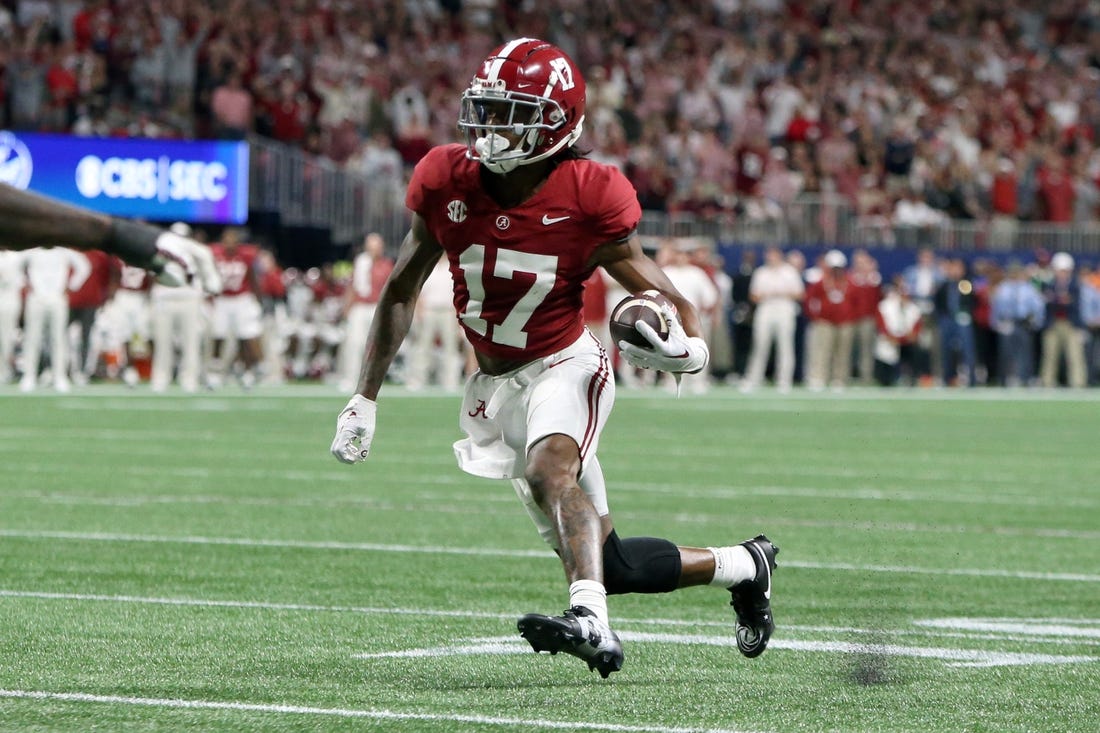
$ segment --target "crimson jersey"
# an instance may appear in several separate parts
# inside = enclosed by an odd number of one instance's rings
[[[855,319],[874,318],[878,312],[878,305],[882,298],[881,275],[877,271],[868,273],[852,273],[849,277],[853,292],[851,297],[853,302],[853,315]]]
[[[70,308],[98,308],[105,303],[110,292],[112,282],[116,279],[116,275],[121,271],[122,263],[119,259],[111,256],[99,250],[88,250],[83,253],[88,259],[92,268],[91,274],[77,291],[69,291],[69,302]]]
[[[578,339],[583,329],[582,298],[584,283],[593,270],[588,263],[595,249],[603,244],[624,239],[634,231],[642,215],[634,188],[617,168],[587,160],[565,160],[554,169],[544,183],[526,202],[504,210],[482,188],[478,162],[467,160],[465,145],[436,146],[417,164],[407,191],[406,206],[424,219],[427,227],[446,252],[454,285],[454,305],[468,339],[478,352],[497,358],[530,361],[556,352]]]
[[[233,296],[253,292],[252,283],[252,273],[258,253],[258,249],[255,245],[239,244],[231,256],[222,244],[213,244],[211,250],[217,268],[223,282],[222,296]]]
[[[828,276],[808,285],[805,290],[804,305],[807,317],[812,321],[823,321],[838,326],[856,320],[857,316],[854,310],[854,297],[855,290],[848,275],[842,275],[839,279]]]

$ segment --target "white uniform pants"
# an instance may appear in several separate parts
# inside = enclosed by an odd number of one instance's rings
[[[12,361],[18,333],[18,322],[21,306],[19,295],[9,296],[5,295],[0,296],[0,383],[4,383],[10,380],[12,375]]]
[[[49,326],[51,337],[51,363],[55,382],[66,381],[68,376],[68,347],[67,332],[69,308],[67,294],[37,294],[32,292],[26,297],[23,365],[24,381],[32,383],[37,377],[45,331]]]
[[[792,384],[795,362],[795,343],[796,305],[792,300],[768,300],[759,304],[753,317],[753,341],[751,354],[746,376],[746,385],[753,387],[759,386],[763,381],[773,342],[776,350],[775,379],[776,386],[783,389],[789,389]]]
[[[448,305],[443,308],[425,308],[421,313],[414,335],[409,374],[409,386],[414,387],[424,387],[428,382],[432,366],[436,366],[436,379],[443,388],[449,391],[458,390],[461,367],[461,354],[459,350],[459,330],[453,307]],[[435,345],[438,338],[438,351]]]
[[[468,436],[453,445],[460,468],[469,474],[496,479],[509,479],[543,539],[554,548],[558,545],[551,523],[538,506],[524,477],[529,449],[546,436],[561,434],[571,437],[579,447],[581,462],[579,483],[601,517],[609,514],[605,484],[596,456],[600,435],[614,402],[615,387],[609,359],[598,341],[586,330],[576,342],[562,350],[508,374],[491,376],[477,372],[468,379],[459,419],[460,427]]]
[[[151,382],[153,391],[163,391],[171,383],[177,343],[180,351],[178,378],[179,384],[185,391],[192,392],[198,390],[203,328],[202,299],[198,293],[161,298],[154,301],[152,324],[154,347]]]
[[[371,325],[377,306],[373,303],[354,303],[348,310],[343,341],[339,354],[339,375],[341,390],[348,391],[357,384]]]

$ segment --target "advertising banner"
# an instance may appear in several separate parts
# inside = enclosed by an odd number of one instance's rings
[[[0,181],[107,214],[158,221],[185,221],[198,223],[245,224],[248,213],[248,146],[246,142],[97,138],[0,131]]]

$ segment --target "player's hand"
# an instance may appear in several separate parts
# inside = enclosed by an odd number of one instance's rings
[[[157,237],[155,244],[157,253],[153,262],[157,281],[165,285],[176,287],[182,286],[194,278],[199,282],[205,292],[212,295],[220,293],[222,289],[222,282],[209,248],[191,239],[166,230]]]
[[[666,304],[661,306],[661,311],[668,324],[669,330],[668,336],[664,339],[648,324],[643,321],[636,322],[635,328],[650,344],[651,348],[640,347],[621,340],[618,346],[627,362],[635,367],[678,373],[695,373],[701,371],[706,365],[709,359],[709,351],[704,340],[698,337],[688,337],[673,308]]]
[[[371,443],[375,430],[376,403],[356,393],[350,400],[337,419],[337,432],[330,449],[333,455],[343,463],[353,464],[364,460],[368,457]]]

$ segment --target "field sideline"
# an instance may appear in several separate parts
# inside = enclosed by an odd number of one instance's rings
[[[25,395],[0,387],[0,616],[0,729],[6,731],[176,730],[289,731],[867,731],[1100,731],[1100,487],[1096,446],[1100,392],[855,390],[840,394],[715,392],[702,398],[622,390],[599,449],[619,534],[665,536],[687,546],[731,543],[765,530],[781,548],[773,598],[778,630],[765,656],[747,661],[735,651],[728,595],[715,588],[611,599],[611,615],[626,647],[626,667],[605,682],[574,658],[533,654],[515,634],[515,619],[524,612],[559,613],[566,602],[560,566],[540,542],[508,484],[465,476],[454,466],[458,397],[390,389],[383,395],[373,455],[365,466],[342,467],[326,451],[344,396],[324,387],[294,386],[190,396],[97,386],[67,395]]]

